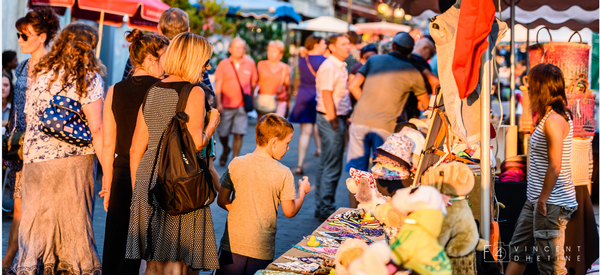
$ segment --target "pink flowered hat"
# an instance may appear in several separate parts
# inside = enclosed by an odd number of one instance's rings
[[[415,144],[411,139],[404,135],[399,133],[394,133],[388,137],[383,145],[377,148],[377,153],[388,157],[408,167],[412,167],[412,155]]]

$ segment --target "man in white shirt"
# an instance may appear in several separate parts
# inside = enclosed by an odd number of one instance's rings
[[[342,172],[344,143],[344,133],[347,119],[352,110],[347,83],[349,78],[344,60],[350,55],[350,42],[347,34],[334,34],[327,39],[328,48],[332,54],[324,61],[317,72],[316,79],[317,99],[317,124],[322,140],[322,149],[316,184],[316,209],[315,216],[321,220],[325,219],[336,210],[335,201],[335,192]]]

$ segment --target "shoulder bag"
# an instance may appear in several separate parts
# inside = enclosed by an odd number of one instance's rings
[[[92,141],[91,133],[89,129],[87,120],[84,113],[80,102],[69,97],[59,95],[72,83],[70,82],[63,86],[59,92],[55,94],[50,102],[50,106],[45,110],[39,126],[40,131],[50,136],[67,143],[80,147],[85,147],[90,145]]]
[[[236,69],[234,64],[233,61],[230,61],[232,66],[237,80],[240,87],[240,89],[243,99],[244,106],[244,110],[247,112],[250,112],[255,109],[254,108],[253,104],[252,95],[244,93],[244,90],[238,75],[237,73],[237,69]]]
[[[309,60],[308,56],[309,55],[305,56],[306,63],[309,69],[313,75],[314,76],[316,77],[316,73],[312,67]]]
[[[190,92],[195,85],[189,84],[183,88],[179,97],[176,112],[174,116],[161,136],[150,179],[151,184],[156,168],[156,185],[149,191],[149,195],[154,195],[160,207],[170,215],[175,216],[188,213],[209,205],[214,201],[217,193],[213,185],[212,177],[209,171],[208,163],[205,159],[198,157],[198,151],[191,135],[187,127],[189,117],[185,112],[185,110]],[[206,111],[211,108],[205,97]],[[209,139],[208,146],[211,151],[212,145]]]
[[[255,99],[254,105],[257,112],[261,114],[275,113],[277,110],[277,98],[280,93],[284,83],[285,77],[285,66],[283,66],[282,70],[282,77],[281,82],[279,86],[275,95],[267,95],[259,93]]]

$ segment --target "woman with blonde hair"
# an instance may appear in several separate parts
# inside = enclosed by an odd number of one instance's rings
[[[137,121],[130,150],[130,165],[132,182],[134,186],[126,251],[126,259],[143,259],[148,262],[146,274],[180,274],[188,267],[197,270],[211,270],[219,267],[216,243],[210,208],[208,206],[182,215],[173,216],[161,209],[155,197],[150,197],[148,190],[154,187],[156,180],[151,174],[156,164],[155,159],[162,135],[175,113],[180,93],[187,84],[200,82],[204,71],[210,68],[209,61],[212,55],[212,46],[204,37],[187,32],[178,35],[172,40],[166,52],[160,61],[168,77],[151,87],[138,112]],[[190,92],[185,111],[188,117],[187,127],[198,150],[208,148],[200,153],[212,166],[212,158],[208,157],[214,146],[209,146],[211,137],[214,133],[220,121],[220,115],[215,110],[211,111],[207,125],[205,120],[209,106],[205,106],[205,92],[209,92],[196,85]],[[218,182],[213,181],[216,191],[220,188]]]
[[[95,171],[96,165],[95,152],[101,159],[102,132],[103,84],[101,76],[104,71],[104,67],[94,54],[99,35],[94,27],[80,23],[70,23],[60,34],[47,55],[42,58],[33,70],[34,80],[27,90],[25,110],[27,125],[23,145],[22,200],[23,215],[19,230],[19,251],[16,266],[16,274],[97,274],[101,272],[101,264],[97,253],[92,224]],[[58,102],[77,107],[81,106],[82,116],[87,119],[76,123],[79,127],[60,126],[57,116],[51,117],[55,113],[49,107]],[[80,137],[91,135],[91,144],[64,142],[67,131]],[[42,126],[54,123],[66,134],[60,139],[41,130]]]
[[[103,173],[102,190],[99,194],[104,197],[104,208],[107,212],[103,252],[102,270],[104,274],[139,274],[140,260],[130,260],[125,258],[125,254],[132,195],[132,187],[129,154],[138,112],[148,90],[163,77],[164,71],[159,61],[166,51],[169,43],[168,39],[164,36],[151,33],[145,33],[137,28],[127,33],[126,40],[131,43],[129,47],[131,62],[133,66],[132,73],[124,80],[112,86],[108,90],[104,107],[103,122],[103,138],[102,161]]]
[[[281,62],[285,49],[284,42],[277,40],[268,42],[267,53],[268,59],[260,61],[257,65],[259,89],[255,107],[258,113],[257,121],[264,115],[270,112],[275,113],[285,117],[289,107],[290,93],[289,89],[290,81],[290,66]],[[261,108],[272,109],[267,111],[261,111]]]

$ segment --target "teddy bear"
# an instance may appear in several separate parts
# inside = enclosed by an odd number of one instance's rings
[[[336,253],[334,262],[336,275],[350,275],[348,268],[351,262],[357,259],[362,256],[364,252],[369,246],[363,241],[356,239],[347,239],[341,244]]]
[[[388,203],[377,205],[374,212],[375,218],[381,223],[384,229],[385,237],[386,242],[389,243],[395,237],[399,230],[402,225],[404,217],[397,211],[393,207],[390,201],[386,202]]]
[[[372,174],[367,172],[358,170],[354,168],[350,168],[350,172],[351,178],[346,179],[346,185],[350,193],[355,194],[356,199],[359,203],[357,207],[363,209],[367,212],[374,214],[375,209],[377,205],[386,203],[389,200],[379,192],[373,176]]]
[[[443,219],[446,213],[445,204],[441,195],[438,190],[430,186],[418,186],[414,188],[406,188],[398,190],[392,199],[391,203],[393,207],[401,216],[405,216],[403,225],[398,233],[389,245],[392,251],[392,261],[397,264],[413,270],[419,274],[426,275],[432,274],[441,275],[448,275],[452,274],[452,266],[443,248],[438,242],[438,237],[442,228]]]
[[[438,238],[439,244],[444,247],[453,264],[454,274],[467,274],[476,267],[474,252],[479,242],[479,236],[477,226],[471,210],[465,196],[473,189],[475,180],[473,173],[467,165],[459,162],[450,162],[452,163],[442,164],[435,168],[429,168],[421,177],[421,184],[423,185],[436,187],[448,201],[447,214],[442,225],[442,231]]]
[[[350,263],[348,269],[351,275],[408,275],[409,271],[399,267],[391,261],[392,253],[390,248],[385,242],[375,242],[366,249],[361,256]]]

